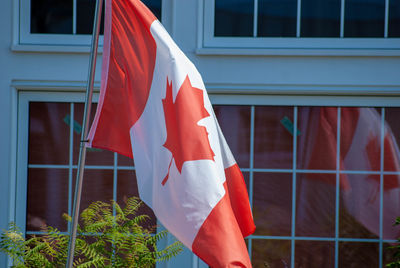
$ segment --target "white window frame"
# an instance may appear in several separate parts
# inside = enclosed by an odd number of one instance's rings
[[[342,0],[340,34],[340,38],[310,38],[300,37],[300,28],[301,0],[298,0],[297,11],[297,22],[296,37],[256,37],[257,31],[257,8],[254,9],[253,32],[253,37],[214,37],[214,28],[215,0],[201,0],[199,6],[199,17],[203,22],[202,33],[198,35],[199,39],[197,53],[216,55],[222,54],[227,55],[316,55],[327,56],[331,55],[356,56],[400,56],[400,38],[387,38],[388,34],[388,0],[385,1],[386,5],[385,18],[385,29],[383,38],[343,38],[344,26],[344,0]],[[254,0],[256,6],[257,0]]]
[[[30,32],[31,11],[31,0],[15,0],[13,7],[13,41],[11,47],[12,50],[17,52],[20,51],[57,52],[65,52],[90,53],[91,34],[76,34],[76,8],[77,10],[76,0],[73,0],[73,25],[72,34],[39,34]],[[164,26],[168,29],[170,29],[171,20],[166,18],[171,17],[172,9],[168,8],[171,4],[171,0],[162,0],[162,17],[165,18]],[[100,35],[99,40],[99,47],[98,52],[102,54],[103,42],[103,35]]]
[[[220,86],[206,85],[208,89],[212,103],[223,105],[251,105],[251,122],[250,131],[254,134],[254,121],[255,105],[290,106],[341,106],[364,107],[400,107],[400,87],[396,87],[389,90],[382,90],[383,86],[374,86],[373,89],[369,88],[362,89],[358,88],[344,88],[340,90],[322,86],[319,90],[303,91],[296,93],[296,88],[281,90],[277,93],[276,88],[251,90],[245,87],[232,89],[231,85]],[[13,106],[18,117],[13,118],[14,132],[17,137],[12,154],[15,158],[15,179],[11,178],[11,187],[15,192],[10,194],[10,221],[15,221],[25,234],[27,199],[27,190],[29,115],[29,101],[56,102],[84,102],[84,83],[70,82],[53,82],[49,83],[40,81],[14,81],[12,86],[14,90]],[[169,262],[156,264],[158,268],[177,267],[186,267],[190,261],[192,268],[207,268],[205,264],[194,255],[186,249],[179,257],[174,259]],[[291,267],[294,267],[294,241],[301,238],[295,236],[281,237],[269,237],[253,235],[248,237],[249,243],[249,251],[251,255],[251,239],[283,239],[292,241],[291,252]],[[250,200],[252,200],[253,193],[252,174],[261,171],[254,169],[251,159],[249,167],[242,170],[249,173]],[[254,150],[254,140],[250,138],[250,154],[252,157]],[[169,236],[163,243],[170,243],[173,238]],[[340,239],[334,238],[326,241],[333,241],[337,244]],[[98,99],[98,93],[95,93],[93,99],[95,103]],[[380,253],[384,240],[378,239],[380,244]],[[380,267],[382,267],[382,252],[380,257]],[[98,92],[98,83],[95,90]],[[336,263],[339,257],[335,256]]]

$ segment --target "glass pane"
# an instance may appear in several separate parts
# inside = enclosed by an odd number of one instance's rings
[[[367,268],[375,268],[379,267],[379,243],[370,243],[364,242],[366,243],[354,242],[339,242],[339,267],[352,267],[356,268],[360,267]]]
[[[84,176],[82,192],[82,197],[80,207],[80,213],[85,209],[92,203],[96,201],[101,201],[109,203],[113,198],[113,170],[99,170],[85,169]],[[73,188],[72,197],[75,191],[76,169],[73,172]]]
[[[391,37],[400,37],[400,1],[396,0],[398,1],[389,1],[389,23],[388,28],[389,26],[388,32],[388,36]]]
[[[74,164],[77,164],[79,159],[80,142],[81,136],[82,124],[84,109],[84,103],[75,103],[74,106],[74,133],[73,152],[74,152],[73,156],[73,160]],[[102,149],[92,148],[88,148],[86,156],[86,165],[107,165],[112,166],[114,163],[114,153],[108,150]],[[93,104],[91,110],[91,114],[90,118],[89,129],[93,121],[97,106],[97,104]]]
[[[258,31],[257,36],[266,37],[296,37],[296,28],[297,6],[297,0],[258,0]]]
[[[333,268],[335,263],[334,259],[335,253],[335,246],[334,242],[305,241],[295,241],[295,267],[319,268],[323,267],[325,268],[329,268],[329,267]]]
[[[384,243],[383,246],[383,267],[387,267],[386,265],[390,263],[394,262],[395,258],[394,254],[395,254],[397,250],[398,253],[398,249],[392,247],[400,246],[400,244],[398,243]]]
[[[214,36],[253,36],[253,28],[254,6],[254,1],[244,0],[215,0],[215,21]]]
[[[256,107],[255,112],[255,125],[254,148],[254,167],[259,168],[282,168],[291,169],[293,165],[293,155],[292,151],[293,145],[293,111],[293,107],[275,107]]]
[[[331,170],[336,170],[337,146],[337,108],[327,107],[298,107],[298,126],[299,130],[297,134],[298,136],[297,161],[297,168],[302,169]]]
[[[225,138],[240,168],[249,168],[250,146],[250,106],[228,106],[216,105],[213,107],[216,116],[220,125]]]
[[[251,260],[253,267],[262,267],[285,268],[290,267],[291,257],[290,259],[291,241],[281,240],[269,240],[253,239],[252,242],[252,260]]]
[[[327,237],[334,237],[335,231],[335,203],[336,191],[335,174],[297,174],[296,195],[296,235],[299,236]]]
[[[68,164],[69,154],[69,138],[70,130],[69,126],[70,110],[70,104],[66,103],[53,103],[31,102],[29,105],[29,159],[28,157],[29,164]]]
[[[344,19],[345,17],[344,28],[344,37],[384,37],[384,28],[385,6],[385,0],[370,0],[366,1],[354,0],[345,0],[345,12]]]
[[[382,123],[381,116],[375,108],[350,108],[346,107],[341,109],[341,124],[340,151],[341,155],[340,159],[341,163],[340,169],[342,170],[380,171],[381,131]]]
[[[142,2],[147,6],[158,19],[159,20],[161,21],[161,0],[143,0]]]
[[[400,214],[400,175],[385,175],[383,179],[384,179],[384,186],[385,184],[383,195],[383,239],[396,239],[400,237],[400,225],[394,226],[395,220]]]
[[[255,173],[254,176],[253,211],[255,224],[256,226],[255,235],[273,235],[290,236],[291,232],[292,206],[292,174],[288,173]]]
[[[340,37],[340,14],[341,0],[301,0],[301,37]]]
[[[136,175],[134,171],[130,171],[120,170],[118,172],[117,195],[117,201],[120,206],[124,206],[127,199],[134,196],[139,197],[138,189],[137,184]],[[157,223],[156,218],[151,208],[147,206],[144,202],[139,210],[137,215],[142,215],[144,214],[149,216],[151,218],[143,226],[150,229],[154,229]]]
[[[348,184],[346,188],[341,188],[340,197],[339,233],[340,237],[355,238],[379,238],[380,196],[380,186],[379,175],[357,174],[346,174]]]
[[[77,0],[77,15],[76,32],[78,34],[92,34],[94,19],[95,7],[96,1],[94,0]],[[104,3],[103,5],[103,9],[101,22],[100,29],[100,34],[104,34]]]
[[[68,177],[69,171],[66,169],[33,169],[28,169],[27,204],[27,214],[26,231],[41,231],[41,228],[47,225],[58,228],[61,231],[67,231],[67,222],[62,217],[62,213],[68,213]]]
[[[72,34],[73,0],[31,0],[31,33],[42,33],[65,34]]]

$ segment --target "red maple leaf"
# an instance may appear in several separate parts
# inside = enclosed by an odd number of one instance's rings
[[[169,178],[169,169],[174,158],[177,169],[181,173],[183,162],[197,160],[208,159],[212,160],[215,155],[211,148],[206,128],[197,124],[202,119],[210,116],[204,106],[203,91],[192,86],[188,76],[187,75],[180,88],[176,97],[175,102],[173,102],[172,86],[172,82],[167,81],[166,97],[162,100],[163,104],[167,134],[166,142],[163,146],[169,150],[172,154],[172,158],[168,169],[168,173],[162,182],[163,186]]]

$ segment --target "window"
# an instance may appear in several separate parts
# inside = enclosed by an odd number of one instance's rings
[[[397,120],[400,115],[399,98],[394,96],[377,98],[357,96],[344,98],[308,96],[304,99],[298,96],[211,95],[215,112],[228,143],[244,175],[257,228],[255,233],[246,239],[249,251],[254,267],[263,267],[265,262],[271,267],[333,267],[351,263],[359,267],[383,267],[391,258],[390,246],[400,234],[400,228],[392,226],[400,208],[400,125]],[[26,234],[40,234],[39,226],[45,222],[66,231],[68,227],[61,218],[61,212],[70,212],[73,184],[76,175],[77,149],[83,108],[81,95],[65,93],[50,94],[22,92],[19,97],[18,142],[18,161],[16,218],[18,226],[25,226]],[[137,194],[134,179],[134,168],[130,159],[107,151],[88,151],[82,207],[95,200],[107,200],[113,198],[121,201],[126,196]],[[186,252],[174,261],[177,267],[185,267],[192,263]]]
[[[88,46],[90,43],[93,26],[95,4],[96,0],[19,0],[21,8],[20,18],[19,43],[24,44],[62,45],[69,45]],[[161,17],[161,0],[145,0],[143,1],[160,20]],[[101,35],[103,32],[103,27],[101,27]],[[103,17],[104,15],[104,4],[103,6]],[[99,42],[102,43],[102,38]]]
[[[385,49],[397,50],[400,46],[400,2],[393,0],[371,0],[367,1],[355,0],[330,0],[326,1],[310,0],[213,0],[204,2],[204,17],[203,48],[222,48],[291,49]]]

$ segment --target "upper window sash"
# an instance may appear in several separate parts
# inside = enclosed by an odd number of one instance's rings
[[[207,54],[207,50],[214,51],[209,53],[223,53],[230,54],[232,51],[237,50],[232,54],[241,54],[240,49],[245,54],[258,54],[257,51],[261,54],[275,54],[273,50],[290,54],[311,54],[310,50],[326,51],[329,54],[342,54],[345,49],[346,55],[357,54],[361,51],[369,51],[370,55],[381,54],[378,50],[386,50],[391,54],[400,55],[400,38],[387,38],[388,20],[388,8],[386,8],[385,17],[385,29],[383,38],[354,38],[344,37],[343,14],[341,18],[340,35],[338,38],[300,37],[300,15],[301,0],[298,0],[298,4],[296,32],[296,37],[257,37],[257,11],[256,4],[254,9],[253,32],[253,36],[249,37],[223,37],[214,35],[215,24],[215,0],[203,0],[204,16],[204,21],[202,41],[198,52],[201,54]]]

